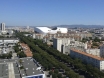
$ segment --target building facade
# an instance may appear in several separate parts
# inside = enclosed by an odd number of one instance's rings
[[[1,31],[5,31],[5,23],[1,23]]]
[[[32,38],[35,39],[43,39],[44,35],[45,34],[41,34],[36,33],[32,34]]]
[[[104,43],[100,48],[100,57],[104,58]]]
[[[41,34],[45,34],[49,33],[54,34],[58,32],[65,33],[69,32],[68,31],[68,29],[67,28],[59,27],[52,28],[46,27],[35,27],[35,31]]]
[[[68,47],[70,43],[70,38],[54,38],[53,41],[53,47],[57,49],[59,51],[64,53],[64,54],[68,52],[69,54],[69,50],[66,49],[68,49],[67,45]]]
[[[41,68],[41,67],[37,62],[35,59],[29,58],[25,58],[27,59],[22,59],[23,63],[21,64],[24,66],[25,70],[20,70],[21,74],[21,78],[46,78],[46,76],[44,72]],[[20,64],[20,63],[19,62],[19,64]]]
[[[0,44],[7,43],[18,43],[19,41],[19,39],[15,38],[1,38],[0,40]]]
[[[104,58],[99,57],[91,54],[89,54],[80,50],[78,50],[74,48],[73,48],[71,49],[70,50],[70,56],[75,58],[79,58],[83,61],[89,64],[91,64],[96,67],[100,69],[101,71],[104,70]]]

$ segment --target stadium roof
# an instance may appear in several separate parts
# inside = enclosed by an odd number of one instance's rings
[[[59,31],[62,33],[67,33],[68,32],[67,28],[57,27],[53,28],[53,29],[46,27],[36,27],[35,30],[36,31],[39,33],[43,33],[44,34],[49,33],[53,33],[53,34],[58,32]]]

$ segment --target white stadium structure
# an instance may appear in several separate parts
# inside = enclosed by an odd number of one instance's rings
[[[42,34],[50,33],[53,34],[58,33],[56,32],[67,33],[68,31],[68,29],[67,28],[57,27],[53,28],[53,29],[46,27],[35,27],[35,31]]]

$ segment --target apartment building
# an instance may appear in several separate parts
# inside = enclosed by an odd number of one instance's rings
[[[104,57],[104,43],[101,47],[100,45],[100,55],[103,59]]]
[[[22,28],[14,29],[20,32],[25,32],[34,33],[34,28],[30,28],[26,27],[28,28]]]
[[[69,50],[65,50],[65,47],[66,49],[68,45],[69,47],[70,42],[70,38],[54,38],[53,41],[53,47],[57,49],[59,51],[64,53],[64,55],[66,51],[67,52],[69,53]]]
[[[83,61],[89,64],[91,64],[96,67],[100,69],[101,71],[104,70],[104,58],[93,55],[85,52],[77,49],[75,48],[71,48],[70,51],[70,56],[75,58],[79,58]]]
[[[3,43],[14,43],[14,44],[19,42],[19,39],[17,38],[0,38],[0,44]]]
[[[44,35],[45,34],[34,33],[33,35],[32,33],[32,38],[35,39],[43,39]]]
[[[68,37],[73,38],[76,40],[81,40],[81,37],[77,35],[73,35],[69,33],[64,33],[58,32],[54,34],[47,33],[45,36],[45,39],[50,40],[52,40],[54,38],[70,38]]]
[[[77,41],[76,42],[74,38],[54,38],[53,41],[53,47],[57,49],[59,51],[64,53],[62,54],[64,54],[68,53],[69,55],[70,51],[69,49],[72,47],[75,47],[84,51],[87,50],[87,43],[84,43]]]

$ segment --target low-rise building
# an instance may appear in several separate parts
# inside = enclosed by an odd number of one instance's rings
[[[19,39],[17,38],[0,38],[0,44],[3,43],[18,43],[19,41]]]
[[[28,58],[14,59],[3,59],[1,60],[0,58],[0,78],[46,78],[44,71],[41,69],[41,65],[40,67],[38,63],[35,59],[31,58],[27,57]]]
[[[44,72],[36,61],[35,59],[29,58],[24,58],[26,59],[22,59],[22,64],[24,68],[23,70],[20,70],[22,78],[46,78]]]
[[[22,47],[23,51],[26,55],[28,57],[32,57],[32,53],[30,49],[27,44],[23,43],[20,43],[21,47]]]

